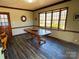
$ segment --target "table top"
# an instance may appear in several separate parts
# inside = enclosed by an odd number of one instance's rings
[[[23,30],[25,31],[35,35],[45,36],[46,35],[51,34],[51,31],[46,29],[34,27],[25,29]]]

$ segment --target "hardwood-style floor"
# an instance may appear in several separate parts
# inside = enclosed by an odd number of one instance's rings
[[[34,39],[33,41],[30,37],[30,35],[26,34],[27,35],[23,34],[25,35],[15,36],[14,39],[13,43],[14,44],[10,45],[9,44],[8,51],[6,59],[77,59],[79,51],[79,46],[72,44],[64,42],[62,43],[54,39],[50,38],[46,38],[46,42],[44,45],[42,41],[41,44],[38,50],[36,47],[34,46],[36,46],[36,42],[35,41],[37,40]]]

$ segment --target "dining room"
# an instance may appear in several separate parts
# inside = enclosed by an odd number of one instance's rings
[[[79,4],[79,0],[11,0],[0,0],[0,58],[3,59],[79,59],[79,27],[79,10],[78,6]]]

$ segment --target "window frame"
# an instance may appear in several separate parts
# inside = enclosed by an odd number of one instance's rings
[[[45,12],[45,27],[43,27],[41,28],[53,29],[52,26],[53,16],[52,18],[53,14],[53,11],[58,10],[59,10],[59,17],[58,24],[58,28],[54,29],[55,30],[66,30],[67,19],[68,15],[68,7],[63,7],[65,8],[62,8],[51,10],[38,13],[38,17],[39,21],[38,22],[38,26],[41,27],[40,24],[40,17],[39,16],[40,14]],[[67,10],[66,15],[65,23],[64,28],[65,29],[60,29],[60,25],[61,17],[60,19],[61,15],[61,11],[62,9],[65,10],[66,9]],[[47,16],[46,18],[47,12],[51,11],[51,19],[50,28],[47,28],[46,25],[46,20]]]
[[[47,27],[45,28],[51,28],[52,26],[51,25],[52,21],[51,23],[52,20],[52,11],[47,11],[49,12],[46,12],[46,21],[45,21],[47,24],[47,13],[50,13],[51,13],[50,25],[50,27],[45,26]]]
[[[62,9],[66,10],[65,9],[67,10],[66,15],[65,24],[65,26],[64,30],[66,30],[67,21],[68,13],[68,7]],[[60,28],[59,30],[61,30]],[[62,28],[62,30],[63,30],[63,29]]]
[[[8,12],[0,12],[0,14],[5,15],[7,15],[7,18],[4,17],[4,15],[2,19],[0,16],[0,20],[4,19],[4,22],[1,21],[1,23],[0,27],[3,26],[3,27],[8,26],[10,26],[11,25],[10,20],[10,18],[8,17],[10,17]],[[6,23],[5,19],[7,19],[7,21],[8,25],[5,24],[5,25],[2,24]]]
[[[59,25],[60,17],[60,9],[55,9],[57,10],[53,10],[52,15],[52,21],[51,21],[53,24],[53,14],[54,12],[58,12],[59,10],[59,16],[58,23],[58,27],[57,28],[53,28],[53,29],[57,29],[55,30],[59,29]],[[51,23],[51,27],[52,29],[52,24]]]
[[[40,26],[40,14],[41,14],[45,13],[45,26],[46,28],[46,12],[43,12],[39,13],[39,19],[38,23],[40,27],[44,27],[44,26]]]

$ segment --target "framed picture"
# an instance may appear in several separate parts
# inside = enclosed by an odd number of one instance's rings
[[[74,16],[74,20],[79,21],[79,13],[76,13]]]

